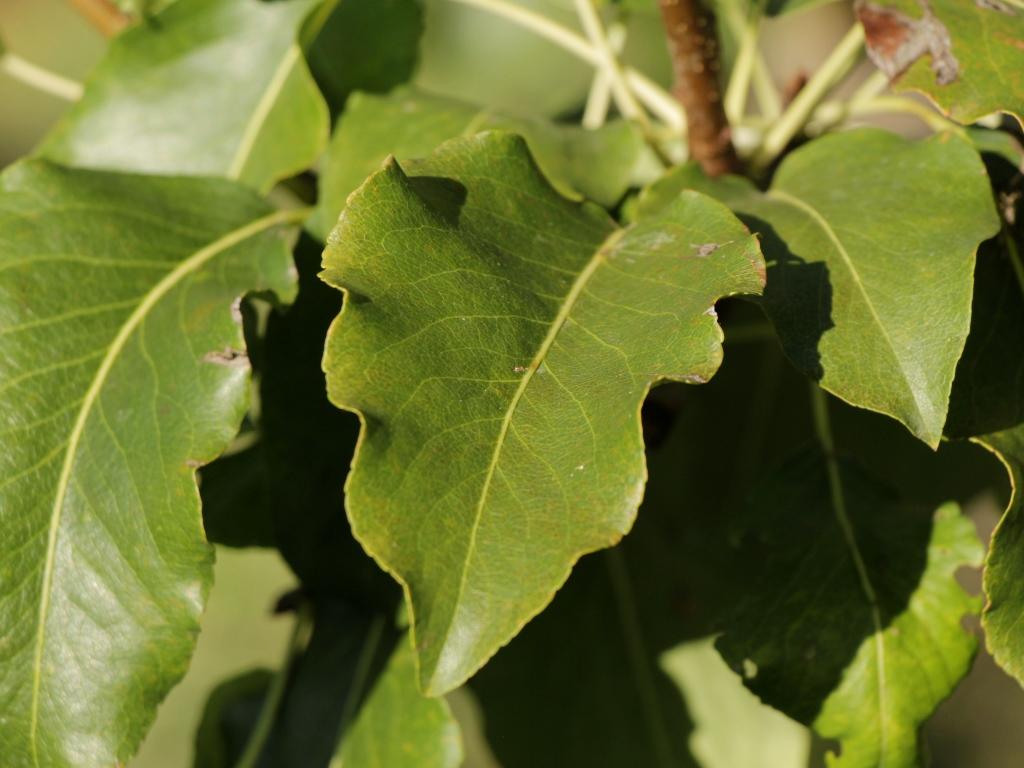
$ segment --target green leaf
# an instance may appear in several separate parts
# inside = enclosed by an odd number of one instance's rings
[[[356,90],[382,93],[409,80],[415,70],[418,59],[418,44],[423,31],[423,12],[419,0],[326,0],[309,21],[310,28],[320,26],[307,50],[309,65],[333,114],[341,112],[349,95]]]
[[[238,546],[275,546],[308,591],[320,596],[338,597],[369,610],[393,611],[400,597],[396,585],[365,554],[352,536],[345,514],[341,488],[353,455],[360,425],[355,415],[338,410],[328,401],[321,361],[328,326],[341,308],[341,295],[317,278],[322,247],[310,238],[302,237],[294,254],[299,276],[299,296],[287,307],[275,307],[269,312],[256,366],[259,382],[258,442],[247,451],[220,459],[202,470],[203,515],[208,534],[218,533],[217,542]]]
[[[780,713],[764,705],[743,686],[741,680],[722,660],[710,640],[698,640],[678,646],[662,656],[662,666],[684,692],[695,724],[691,747],[702,768],[803,768],[808,765],[810,746],[809,732]]]
[[[730,206],[761,239],[770,267],[764,304],[790,360],[826,389],[852,404],[893,416],[929,445],[937,447],[946,417],[953,376],[969,330],[972,280],[976,250],[999,226],[983,166],[970,144],[946,133],[915,143],[880,130],[866,129],[825,136],[792,153],[782,163],[768,192],[761,193],[739,176],[709,181],[692,166],[681,167],[647,190],[639,206],[641,219],[687,187],[712,194]]]
[[[673,571],[662,574],[662,583],[641,582],[634,570],[636,554],[659,554],[658,564],[673,568],[673,559],[650,547],[644,532],[652,526],[653,515],[643,507],[635,528],[621,546],[628,549],[620,554],[618,549],[584,557],[551,604],[474,677],[470,685],[481,703],[488,742],[502,766],[530,765],[534,768],[599,765],[605,768],[696,766],[687,746],[692,726],[682,694],[658,665],[659,643],[666,634],[680,640],[688,636],[677,605],[680,584]],[[733,737],[742,741],[745,736],[738,727]],[[654,533],[668,529],[657,520]]]
[[[952,118],[962,123],[973,122],[993,112],[1005,111],[1024,121],[1024,4],[1019,0],[929,0],[880,0],[858,4],[858,14],[865,29],[868,52],[875,64],[891,78],[895,78],[898,90],[916,90],[925,94]]]
[[[231,768],[237,764],[259,716],[262,705],[273,676],[269,670],[258,669],[247,672],[222,682],[211,692],[204,708],[196,735],[194,768]]]
[[[398,644],[386,668],[377,680],[349,730],[345,733],[338,751],[331,763],[331,768],[346,766],[378,766],[384,768],[457,768],[462,762],[463,753],[459,729],[445,700],[425,698],[418,690],[415,657],[411,644],[404,637]]]
[[[1002,431],[1024,423],[1024,281],[1024,273],[1018,254],[1024,252],[1024,238],[1018,238],[1007,229],[998,237],[986,243],[980,251],[975,274],[975,292],[970,334],[957,369],[945,433],[953,437],[971,437]],[[1010,246],[1018,253],[1011,256]]]
[[[329,115],[296,42],[297,31],[316,0],[265,2],[258,0],[179,0],[149,21],[130,28],[116,39],[88,81],[82,99],[73,106],[42,145],[41,152],[49,158],[68,165],[163,174],[223,176],[266,190],[276,181],[311,166],[326,143]]]
[[[653,391],[642,412],[650,476],[635,526],[615,549],[584,557],[551,604],[469,682],[481,702],[489,742],[503,766],[529,765],[537,768],[599,765],[605,768],[688,766],[696,764],[687,747],[709,761],[703,768],[796,768],[806,763],[794,758],[807,752],[808,731],[757,703],[719,657],[699,662],[707,675],[699,686],[693,684],[693,644],[717,629],[716,615],[735,600],[731,585],[739,569],[729,523],[734,502],[743,499],[764,458],[802,443],[810,433],[805,397],[798,397],[794,413],[792,392],[805,392],[796,373],[781,370],[782,356],[770,345],[727,346],[722,369],[706,387],[666,386]],[[719,728],[726,729],[733,762],[712,762],[723,749]],[[749,307],[734,301],[720,308],[726,320]],[[756,379],[758,389],[738,401],[734,393]],[[792,747],[772,750],[775,737]]]
[[[847,462],[834,462],[813,451],[787,464],[751,498],[746,560],[750,565],[750,577],[717,645],[725,658],[762,700],[840,743],[840,755],[830,758],[830,765],[851,768],[918,766],[918,728],[968,671],[976,649],[976,638],[961,626],[962,618],[979,610],[981,601],[965,593],[954,578],[958,567],[979,565],[983,552],[971,522],[959,514],[956,504],[943,505],[935,514],[900,503],[888,490]]]
[[[392,616],[374,615],[335,600],[321,600],[313,606],[314,618],[313,632],[308,644],[289,671],[289,682],[260,764],[284,768],[301,765],[327,766],[339,743],[364,705],[369,689],[384,671],[393,648],[408,638],[395,629]],[[414,702],[424,700],[416,691]],[[429,741],[431,734],[424,733],[423,738]]]
[[[1010,476],[1012,488],[1012,496],[1005,514],[994,532],[988,556],[985,563],[984,586],[987,602],[982,618],[988,649],[999,664],[1019,681],[1024,682],[1024,639],[1020,631],[1020,618],[1024,609],[1024,582],[1021,577],[1022,557],[1024,550],[1024,423],[1011,429],[977,438],[976,441],[996,454],[1004,464]]]
[[[608,207],[614,205],[651,165],[652,159],[638,131],[626,122],[612,122],[595,131],[533,119],[505,117],[450,99],[403,90],[386,97],[355,93],[331,141],[320,182],[320,199],[316,228],[325,235],[334,225],[349,195],[369,176],[379,169],[389,155],[402,160],[425,156],[449,139],[489,129],[509,130],[523,136],[545,174],[560,192],[570,197],[578,193]]]
[[[286,297],[292,292],[291,262],[282,225],[296,219],[296,212],[274,212],[252,193],[226,181],[136,177],[65,169],[35,160],[12,167],[0,179],[0,415],[5,448],[0,459],[0,522],[20,544],[7,554],[0,576],[4,657],[0,665],[0,738],[8,765],[89,766],[124,762],[134,752],[160,701],[186,670],[210,580],[213,554],[203,535],[194,470],[224,450],[246,410],[249,372],[241,330],[231,307],[248,290],[273,290]]]
[[[521,138],[496,132],[447,143],[426,161],[408,164],[406,173],[393,160],[351,197],[325,252],[325,280],[347,292],[346,305],[328,338],[325,363],[332,402],[362,415],[364,427],[346,490],[349,514],[357,540],[403,584],[410,599],[422,688],[440,694],[464,681],[551,599],[579,555],[617,542],[631,525],[646,479],[637,411],[652,383],[669,378],[703,383],[715,372],[722,354],[713,305],[723,294],[760,292],[764,269],[755,240],[724,207],[698,194],[684,195],[646,223],[620,230],[599,208],[558,196],[539,172]]]

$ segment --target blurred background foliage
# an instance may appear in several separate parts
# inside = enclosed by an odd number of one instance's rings
[[[187,676],[162,705],[155,725],[132,768],[182,768],[191,764],[195,731],[208,695],[221,681],[251,669],[276,667],[287,643],[290,620],[272,613],[277,599],[295,586],[295,578],[277,554],[267,550],[219,548],[216,577],[196,653]],[[426,0],[426,27],[417,82],[423,89],[491,106],[513,114],[559,118],[579,116],[593,73],[576,59],[535,36],[478,11],[443,0]],[[924,732],[931,764],[940,768],[1004,768],[1021,764],[1024,746],[1024,692],[983,653],[953,697],[943,705]],[[64,0],[1,0],[0,34],[9,50],[72,79],[83,80],[104,50],[105,40]],[[773,76],[782,90],[792,89],[825,58],[852,20],[846,3],[836,3],[764,23],[764,45]],[[28,154],[66,107],[64,103],[0,74],[0,166]],[[670,70],[657,14],[638,13],[631,16],[626,60],[667,84]],[[712,698],[723,674],[730,674],[704,643],[678,647],[664,657],[663,665],[672,678],[690,678],[683,687],[705,689]],[[479,768],[493,764],[486,748],[478,739],[477,712],[467,697],[458,691],[450,700],[467,734],[467,765]],[[750,750],[776,754],[799,746],[770,744],[765,740],[736,740],[736,750],[708,756],[710,747],[695,741],[690,748],[716,767],[751,763]],[[977,499],[967,507],[986,541],[1001,512],[1000,499],[994,494]],[[568,26],[576,26],[571,0],[518,0]],[[702,706],[690,703],[692,721],[719,730],[712,742],[729,745],[729,723],[702,723]],[[918,129],[912,119],[891,118],[887,126],[907,133]],[[975,593],[980,589],[978,574],[968,573],[963,578]],[[737,712],[750,703],[736,701]]]

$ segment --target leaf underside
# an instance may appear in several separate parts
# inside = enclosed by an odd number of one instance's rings
[[[720,336],[713,305],[723,294],[760,292],[763,268],[756,241],[724,207],[696,193],[681,195],[662,215],[623,231],[597,207],[562,199],[540,174],[521,138],[496,132],[450,142],[426,160],[400,167],[393,161],[351,197],[325,252],[325,280],[346,291],[346,303],[328,338],[325,365],[332,402],[361,414],[364,426],[346,490],[346,503],[355,535],[374,558],[403,583],[410,600],[422,688],[439,694],[460,684],[548,603],[580,554],[614,544],[629,528],[643,492],[645,473],[638,410],[651,384],[665,378],[705,382],[720,364]]]

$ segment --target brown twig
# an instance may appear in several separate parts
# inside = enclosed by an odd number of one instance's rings
[[[690,157],[699,163],[707,174],[716,176],[738,170],[739,163],[732,143],[730,127],[724,111],[719,76],[718,44],[714,17],[701,0],[659,0],[675,76],[674,93],[684,108],[687,120]]]
[[[71,5],[91,24],[102,34],[107,37],[113,37],[126,27],[130,23],[130,18],[116,7],[111,0],[70,0]]]

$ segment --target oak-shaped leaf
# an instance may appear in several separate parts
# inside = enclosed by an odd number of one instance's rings
[[[840,751],[828,759],[835,768],[912,767],[920,764],[918,729],[970,669],[978,641],[961,623],[980,608],[980,600],[965,593],[954,576],[961,566],[979,566],[984,551],[971,522],[960,514],[956,503],[945,504],[934,512],[901,502],[892,491],[851,463],[808,450],[767,479],[749,501],[750,522],[746,529],[746,562],[751,565],[747,584],[717,644],[724,657],[762,700],[814,728],[824,737],[838,740]]]
[[[563,199],[539,172],[522,138],[496,131],[449,142],[423,162],[389,163],[352,195],[326,248],[324,278],[347,293],[344,309],[329,334],[324,362],[331,401],[362,416],[363,428],[345,493],[354,534],[368,552],[403,584],[409,600],[422,689],[436,695],[458,686],[549,602],[580,554],[612,545],[629,530],[644,491],[645,469],[638,409],[651,385],[666,378],[704,383],[720,365],[722,338],[713,307],[721,296],[761,291],[764,267],[756,241],[724,206],[696,192],[679,196],[662,214],[623,230],[595,205]]]
[[[508,130],[522,135],[545,175],[559,190],[570,196],[578,194],[608,207],[617,203],[631,185],[654,178],[659,167],[634,125],[615,120],[593,131],[540,119],[505,116],[479,106],[403,88],[383,97],[361,92],[353,96],[332,137],[324,162],[315,228],[326,234],[334,225],[349,195],[392,154],[400,161],[425,156],[447,140],[485,130]]]
[[[73,166],[153,173],[224,176],[264,190],[278,180],[311,166],[326,142],[329,125],[328,111],[306,64],[296,36],[317,0],[180,0],[117,37],[87,82],[84,94],[59,123],[41,146],[43,156]]]
[[[912,141],[873,128],[823,136],[786,157],[766,193],[739,176],[708,180],[692,165],[679,167],[647,190],[639,205],[639,217],[655,212],[682,189],[698,189],[726,202],[760,236],[770,273],[763,303],[790,360],[822,386],[849,403],[897,418],[925,443],[937,448],[946,418],[954,373],[969,331],[975,254],[980,243],[995,233],[999,225],[984,166],[970,143],[946,133],[921,141]]]
[[[810,736],[806,729],[757,701],[705,640],[717,630],[717,615],[735,600],[731,586],[740,567],[728,522],[732,505],[744,497],[751,470],[756,477],[763,456],[802,442],[806,434],[796,417],[807,417],[804,390],[797,374],[776,370],[782,355],[766,345],[745,344],[730,348],[726,321],[726,355],[721,370],[707,386],[670,385],[654,391],[643,409],[650,477],[634,528],[616,548],[584,556],[551,604],[468,683],[480,701],[488,741],[501,764],[557,768],[580,765],[625,768],[636,766],[704,766],[708,768],[797,768],[806,764]],[[757,380],[758,390],[737,402],[734,392]],[[752,412],[766,421],[760,428],[747,423]],[[780,372],[797,386],[776,387]],[[750,440],[749,426],[764,436],[764,441]]]
[[[876,65],[895,82],[897,90],[915,90],[925,94],[953,119],[963,123],[970,123],[998,110],[1012,114],[1020,121],[1024,120],[1024,6],[1019,0],[857,0],[857,13],[864,28],[868,53]]]
[[[96,766],[125,762],[135,751],[160,701],[186,670],[210,582],[213,551],[204,539],[194,469],[220,454],[235,433],[248,404],[249,368],[235,305],[245,292],[271,290],[287,298],[293,290],[293,271],[284,224],[297,219],[296,212],[275,212],[252,192],[228,181],[133,176],[62,168],[39,160],[9,168],[0,179],[0,423],[4,449],[0,454],[0,522],[9,541],[0,572],[3,617],[0,638],[0,739],[5,765]]]

